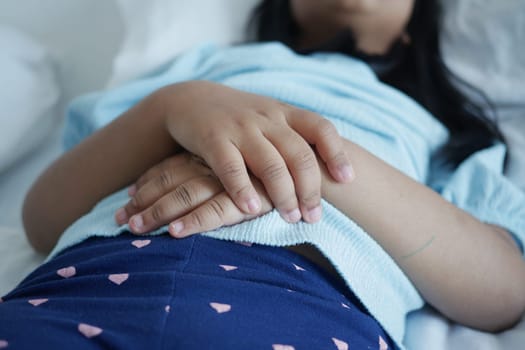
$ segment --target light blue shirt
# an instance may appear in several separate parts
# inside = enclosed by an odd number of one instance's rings
[[[448,200],[483,221],[504,227],[513,232],[518,242],[523,242],[525,235],[525,195],[501,175],[505,150],[501,145],[475,153],[452,173],[441,169],[433,169],[430,178],[431,156],[447,140],[448,134],[445,128],[413,100],[379,81],[368,67],[359,61],[339,54],[317,54],[306,57],[297,55],[282,45],[273,43],[237,47],[224,49],[209,45],[200,47],[185,54],[153,74],[114,90],[85,96],[74,102],[70,109],[65,134],[65,148],[70,148],[99,128],[104,126],[147,95],[164,85],[189,80],[210,80],[242,90],[272,97],[287,103],[319,113],[334,123],[341,135],[362,146],[415,180],[433,187]],[[409,279],[378,243],[357,224],[328,203],[323,201],[323,219],[317,224],[288,224],[274,211],[252,221],[218,229],[205,234],[220,239],[243,241],[276,246],[310,243],[318,247],[334,265],[351,289],[402,350],[406,313],[422,307],[425,303]],[[66,230],[51,256],[92,236],[115,236],[127,230],[127,225],[118,227],[114,220],[114,212],[129,200],[124,189],[100,202],[93,210]],[[163,228],[151,234],[160,234],[167,231]]]

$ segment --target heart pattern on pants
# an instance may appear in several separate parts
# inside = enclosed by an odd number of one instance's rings
[[[81,322],[78,326],[78,331],[86,337],[88,338],[92,338],[97,336],[101,334],[103,330],[101,328],[87,324]]]
[[[68,278],[72,277],[76,275],[76,269],[74,266],[71,266],[63,268],[57,270],[57,274],[62,277],[64,278]]]
[[[108,276],[108,279],[112,282],[117,285],[121,285],[123,283],[129,278],[129,274],[127,273],[123,273],[121,274],[112,274]]]

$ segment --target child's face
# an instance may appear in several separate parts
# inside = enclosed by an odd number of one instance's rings
[[[411,16],[415,0],[291,0],[292,12],[302,32],[300,45],[302,49],[318,45],[333,37],[340,31],[344,29],[350,29],[353,33],[357,47],[362,52],[373,55],[381,55],[387,53],[394,42],[400,39],[405,39],[404,33]]]

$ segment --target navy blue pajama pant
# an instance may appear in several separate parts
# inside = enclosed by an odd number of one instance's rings
[[[0,348],[15,349],[200,349],[266,349],[273,350],[328,349],[394,349],[389,337],[343,284],[303,257],[286,249],[217,240],[197,235],[179,241],[168,236],[142,237],[125,234],[115,238],[92,238],[63,252],[31,273],[15,290],[3,297],[0,306]]]

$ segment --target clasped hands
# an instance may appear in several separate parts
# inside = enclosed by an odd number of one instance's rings
[[[286,221],[293,223],[303,220],[312,224],[321,219],[321,169],[317,156],[322,161],[328,172],[335,181],[343,183],[352,181],[354,174],[348,156],[344,150],[342,139],[333,125],[317,114],[285,104],[270,98],[236,90],[223,85],[202,81],[194,81],[167,86],[157,91],[161,97],[165,126],[171,136],[185,151],[168,158],[145,172],[128,190],[130,201],[114,215],[119,225],[128,223],[132,232],[142,234],[167,224],[171,235],[179,238],[248,220],[266,213],[275,207]]]

